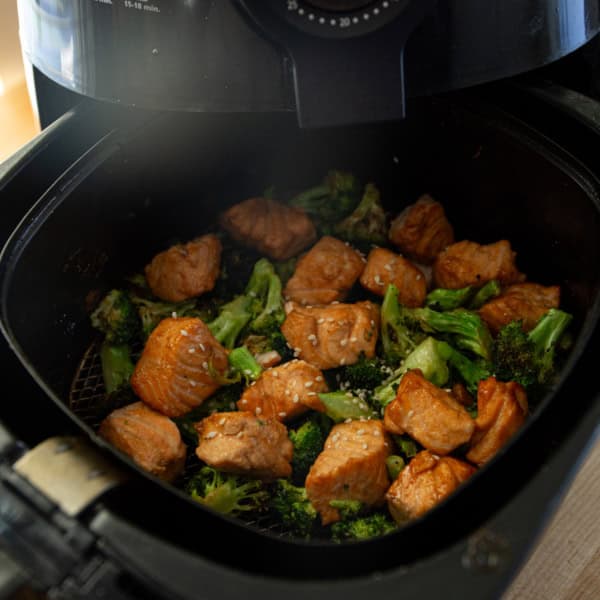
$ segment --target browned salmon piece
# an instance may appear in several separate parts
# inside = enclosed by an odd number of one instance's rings
[[[375,248],[369,253],[365,268],[360,278],[361,285],[376,295],[383,296],[389,284],[395,285],[398,289],[398,298],[400,303],[408,307],[418,307],[423,306],[427,292],[426,278],[419,268],[403,257],[383,248]]]
[[[186,448],[182,441],[177,426],[167,417],[151,409],[142,402],[137,402],[115,410],[102,421],[99,430],[99,435],[121,451],[130,456],[140,467],[165,481],[172,481],[183,471],[186,455]]]
[[[386,497],[389,511],[395,521],[401,524],[424,514],[451,494],[477,470],[472,465],[454,458],[445,456],[440,457],[425,450],[416,455],[400,473],[387,492]]]
[[[317,236],[315,226],[310,219],[301,209],[285,205],[270,199],[262,198],[250,198],[231,207],[220,216],[220,224],[234,239],[241,243],[257,250],[275,260],[286,260],[296,255],[315,241]]]
[[[337,301],[343,300],[363,271],[365,264],[364,258],[348,244],[330,236],[324,236],[303,256],[299,259],[294,273],[285,286],[283,293],[285,298],[304,305],[322,305]]]
[[[302,360],[294,360],[277,367],[265,370],[256,381],[246,388],[237,404],[239,410],[250,411],[259,416],[285,421],[293,418],[312,408],[323,412],[324,408],[318,397],[318,393],[327,392],[328,388],[320,369]]]
[[[407,372],[402,378],[395,399],[387,405],[384,414],[384,425],[386,430],[394,434],[407,433],[424,447],[438,454],[447,454],[470,440],[476,424],[462,405],[449,393],[426,380],[418,369]]]
[[[403,252],[415,260],[427,264],[432,263],[440,251],[454,242],[454,234],[452,226],[447,220],[443,206],[428,195],[422,195],[416,203],[407,207],[392,221],[389,232],[389,240]]]
[[[351,304],[333,304],[323,307],[304,307],[295,305],[287,315],[281,329],[288,343],[294,350],[296,356],[321,369],[328,369],[357,362],[362,352],[368,358],[374,357],[379,325],[379,310],[377,305],[368,301]]]
[[[308,498],[320,515],[324,526],[340,519],[339,511],[330,505],[331,500],[357,500],[369,506],[376,506],[383,503],[385,494],[390,484],[386,466],[386,459],[390,453],[390,442],[380,420],[354,421],[335,425],[330,432],[323,449],[312,466],[306,478],[305,485]]]
[[[503,290],[502,294],[484,305],[478,312],[493,333],[497,333],[502,327],[515,320],[520,320],[525,331],[533,329],[540,318],[550,309],[559,307],[560,297],[560,286],[544,286],[534,283],[522,283],[512,285]]]
[[[198,433],[199,442],[196,453],[199,458],[210,466],[223,471],[245,475],[267,481],[282,477],[289,477],[292,471],[290,463],[293,455],[293,445],[288,437],[287,428],[281,423],[274,419],[259,417],[248,411],[237,411],[233,412],[217,412],[207,417],[195,425]]]
[[[168,318],[161,321],[149,337],[131,378],[131,385],[137,396],[154,409],[170,417],[180,416],[200,404],[221,386],[212,376],[211,371],[224,375],[228,367],[227,350],[216,340],[206,325],[198,318]]]
[[[517,431],[525,421],[528,410],[528,405],[526,393],[522,386],[514,381],[506,383],[497,381],[493,376],[479,383],[477,397],[478,415],[475,421],[476,428],[471,442],[471,446],[466,458],[477,465],[482,465],[490,460],[500,449]]]
[[[481,285],[494,279],[505,285],[521,282],[525,280],[525,275],[519,272],[515,264],[516,254],[507,240],[503,240],[487,245],[481,245],[474,242],[465,240],[451,245],[438,254],[433,266],[433,279],[435,286],[448,289],[457,289],[472,285]]]
[[[219,238],[211,233],[193,240],[185,244],[178,244],[156,255],[145,268],[145,275],[149,286],[155,296],[169,302],[179,302],[200,295],[213,289],[219,273],[222,247]]]

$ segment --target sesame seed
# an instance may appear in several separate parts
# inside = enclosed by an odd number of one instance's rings
[[[215,437],[216,437],[217,433],[216,431],[211,431],[206,434],[205,439],[211,439]]]
[[[240,438],[241,436],[242,438],[243,432],[242,430],[241,430],[237,432],[236,437]]]
[[[416,276],[416,279],[417,281],[421,279],[422,277],[420,274]]]
[[[299,353],[301,352],[301,348],[297,347],[294,347],[294,351],[295,353]]]
[[[202,343],[199,344],[200,349],[204,352],[206,349],[204,344]]]
[[[317,393],[315,392],[309,392],[308,391],[307,396],[317,396]]]
[[[194,347],[190,347],[188,350],[188,353],[192,354],[195,353],[195,349]]]
[[[316,339],[316,335],[315,334],[311,334],[307,336],[308,341],[311,341]]]
[[[379,275],[375,275],[374,278],[374,282],[379,286],[383,286],[385,285],[383,281],[381,279]]]
[[[352,422],[352,419],[350,418],[348,418],[344,420],[344,424],[345,423],[347,424]]]
[[[261,414],[262,412],[262,408],[260,407],[256,407],[255,412],[255,413],[257,416]]]
[[[321,323],[325,322],[325,319],[322,317],[318,319],[317,322],[317,323],[321,324]]]
[[[173,318],[177,318],[177,314],[174,310],[171,314],[172,319]]]
[[[272,371],[271,372],[273,377],[278,377],[279,375],[280,374],[276,371],[274,370]]]
[[[343,366],[346,362],[346,358],[344,357],[342,357],[339,362],[339,364]]]
[[[414,414],[414,409],[413,411],[412,409],[408,411],[407,416],[409,418],[411,418]]]
[[[253,372],[249,369],[244,369],[243,373],[246,375],[251,375],[252,373]]]
[[[197,384],[196,381],[190,380],[189,383],[191,387],[196,387]]]
[[[328,317],[326,320],[328,321],[326,322],[333,323],[334,321],[335,320],[331,317]]]
[[[183,329],[181,329],[179,333],[185,337],[187,337],[189,334],[187,330]]]
[[[347,339],[342,339],[340,342],[340,346],[345,347],[347,345],[348,341]]]
[[[285,395],[288,396],[291,394],[290,390],[286,388],[285,391]]]
[[[362,428],[358,429],[360,430],[357,430],[356,434],[359,435],[363,435],[365,432],[366,431]]]
[[[347,397],[352,398],[353,398],[353,394],[351,392],[347,392],[346,395]]]
[[[293,401],[294,403],[298,403],[299,401],[299,396],[296,392],[293,397]]]
[[[354,336],[350,338],[350,342],[352,343],[356,343],[358,340],[356,339],[358,338]]]
[[[246,405],[248,402],[248,400],[246,399],[242,399],[241,402],[242,405]]]
[[[374,430],[373,433],[373,435],[377,437],[377,436],[381,435],[380,434],[379,430]]]
[[[374,320],[370,320],[370,324],[372,328],[373,327],[375,326],[375,322]]]
[[[384,265],[384,269],[388,271],[392,271],[393,268],[392,267],[391,263],[388,263]]]
[[[315,377],[315,381],[320,382],[324,381],[323,380],[323,377],[320,375],[319,375]]]
[[[304,385],[306,388],[310,388],[313,384],[315,382],[311,381],[306,381]]]
[[[222,425],[221,426],[225,424],[226,420],[224,417],[220,419],[218,423],[220,424],[218,425]]]
[[[279,417],[283,418],[287,416],[287,413],[282,411],[283,412],[279,412],[278,415]]]
[[[364,450],[367,450],[368,448],[368,444],[366,443],[364,443],[362,447],[363,447]]]
[[[205,361],[202,363],[202,367],[207,371],[209,366],[207,361]]]

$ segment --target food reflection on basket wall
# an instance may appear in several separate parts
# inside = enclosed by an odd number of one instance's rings
[[[40,126],[29,96],[19,41],[17,21],[17,9],[15,0],[3,0],[0,4],[0,163],[33,137],[40,131]]]

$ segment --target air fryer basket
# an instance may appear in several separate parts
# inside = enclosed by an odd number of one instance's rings
[[[196,552],[253,572],[304,577],[327,577],[364,574],[406,564],[439,549],[465,535],[497,509],[543,461],[543,452],[528,446],[528,440],[544,438],[544,415],[573,400],[565,395],[565,388],[577,391],[579,405],[594,401],[591,381],[569,381],[569,374],[584,351],[598,319],[600,217],[597,179],[558,147],[500,112],[474,104],[437,100],[418,103],[411,111],[411,119],[397,124],[308,131],[298,130],[293,115],[150,115],[146,125],[134,130],[117,129],[91,149],[46,194],[23,221],[6,247],[0,263],[2,315],[6,335],[20,358],[47,393],[99,447],[123,463],[133,480],[109,499],[126,516]],[[562,285],[562,305],[575,315],[576,342],[560,379],[512,442],[459,492],[423,518],[385,538],[357,544],[336,545],[287,539],[258,523],[245,524],[209,512],[173,488],[150,477],[98,438],[81,405],[95,398],[98,372],[90,354],[90,372],[77,371],[95,335],[89,324],[89,311],[99,296],[142,268],[153,254],[175,242],[189,239],[203,232],[222,208],[274,186],[276,196],[314,184],[330,168],[348,169],[380,186],[386,207],[395,214],[425,191],[442,201],[458,238],[485,243],[508,238],[518,253],[517,264],[533,282]],[[74,395],[69,395],[76,373]]]

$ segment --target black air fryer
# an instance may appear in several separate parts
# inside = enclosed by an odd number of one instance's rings
[[[0,324],[4,335],[0,355],[6,390],[0,414],[0,563],[3,569],[1,598],[26,583],[54,598],[358,598],[496,598],[509,585],[556,506],[598,430],[600,395],[594,369],[600,347],[598,320],[600,313],[600,127],[596,63],[600,8],[595,0],[516,1],[306,0],[18,0],[23,49],[31,68],[43,133],[0,166]],[[518,251],[518,265],[534,282],[560,284],[565,308],[574,315],[574,345],[559,379],[510,443],[455,494],[421,518],[387,536],[363,542],[342,544],[289,538],[267,521],[241,521],[214,514],[176,489],[147,474],[96,435],[95,407],[103,398],[102,377],[89,312],[94,301],[175,239],[189,239],[205,229],[223,208],[273,185],[278,189],[299,189],[317,180],[333,165],[377,182],[390,212],[397,213],[425,190],[442,201],[460,239],[476,237],[482,244],[506,237]]]

